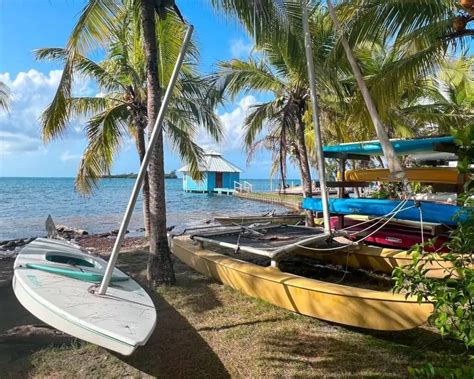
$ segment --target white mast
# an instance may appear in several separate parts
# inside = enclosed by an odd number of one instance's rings
[[[326,233],[330,233],[330,218],[328,202],[328,194],[326,182],[325,160],[324,159],[318,108],[314,66],[312,46],[311,37],[309,29],[307,7],[307,0],[302,0],[302,19],[304,35],[304,40],[308,74],[312,107],[314,131],[315,135],[315,146],[317,157],[318,171],[321,193],[321,197],[323,213],[324,229]]]
[[[113,270],[115,266],[121,246],[135,206],[138,195],[141,189],[142,185],[148,166],[150,158],[158,137],[162,129],[162,123],[168,105],[185,56],[186,50],[190,40],[194,27],[189,25],[184,38],[183,43],[172,74],[157,117],[150,139],[147,150],[144,157],[133,189],[130,197],[129,202],[120,227],[106,270],[106,271],[98,292],[101,296],[105,294],[109,285]]]

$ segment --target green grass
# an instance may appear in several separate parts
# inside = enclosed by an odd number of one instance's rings
[[[372,332],[339,326],[289,312],[257,299],[250,298],[197,273],[177,261],[175,265],[178,282],[176,286],[159,288],[153,295],[158,314],[158,325],[148,344],[130,357],[123,357],[87,343],[77,342],[64,345],[42,347],[9,362],[3,362],[0,377],[142,377],[184,378],[265,377],[376,377],[395,378],[406,377],[408,366],[418,367],[427,362],[450,361],[452,366],[466,364],[467,358],[463,353],[462,347],[453,341],[443,341],[436,331],[428,327],[398,333]],[[143,280],[146,256],[143,252],[120,255],[121,267],[133,273],[139,280]]]

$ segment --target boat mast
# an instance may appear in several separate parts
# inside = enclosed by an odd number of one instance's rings
[[[313,56],[311,37],[309,29],[307,6],[308,4],[308,0],[302,0],[302,20],[304,36],[304,41],[310,90],[311,101],[312,105],[313,122],[315,137],[315,146],[317,158],[318,171],[323,212],[324,230],[327,234],[331,232],[330,225],[330,218],[328,202],[328,194],[326,182],[326,177],[325,162],[323,152],[321,132],[318,107]]]
[[[122,243],[134,209],[148,166],[151,154],[156,144],[157,139],[162,130],[162,122],[181,68],[185,55],[194,27],[189,25],[185,35],[181,49],[176,62],[154,126],[150,139],[147,150],[144,157],[125,213],[107,266],[106,271],[98,292],[101,296],[105,294],[109,285]]]

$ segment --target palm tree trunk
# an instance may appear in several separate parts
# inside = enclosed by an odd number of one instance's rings
[[[387,133],[381,121],[374,103],[371,97],[358,63],[348,42],[344,35],[344,32],[338,20],[331,0],[327,0],[329,12],[336,30],[339,35],[348,60],[350,64],[359,87],[376,130],[377,136],[379,140],[390,171],[394,176],[404,180],[405,177],[405,173],[392,145],[390,141]]]
[[[281,149],[279,155],[279,165],[280,175],[282,186],[283,193],[284,192],[286,192],[286,163],[284,160],[286,159],[282,153]]]
[[[301,176],[302,180],[303,196],[306,198],[312,198],[312,183],[309,162],[305,140],[305,125],[301,118],[298,120],[298,124],[296,134],[296,143],[298,151],[300,167]],[[314,226],[314,215],[312,211],[306,211],[307,216],[306,221],[307,226]]]
[[[148,237],[150,234],[150,208],[149,204],[150,200],[150,191],[149,184],[148,171],[145,175],[143,185],[143,211],[144,217],[145,237]],[[140,161],[141,164],[146,153],[145,134],[145,130],[146,126],[143,122],[141,117],[137,124],[137,138],[136,143]]]
[[[152,286],[163,284],[173,284],[175,280],[172,261],[167,239],[166,220],[166,212],[164,170],[163,134],[160,132],[150,160],[149,171],[150,205],[150,253],[147,268],[147,279]],[[153,128],[161,103],[161,89],[159,84],[157,44],[155,29],[155,14],[153,0],[141,0],[141,18],[143,30],[143,38],[146,57],[147,85],[147,104],[148,126],[149,132]]]

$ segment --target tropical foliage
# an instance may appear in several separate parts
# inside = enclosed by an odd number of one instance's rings
[[[178,49],[183,38],[183,33],[174,33],[165,27],[160,29],[160,21],[164,21],[169,16],[175,16],[182,22],[181,15],[173,0],[90,0],[81,13],[78,21],[72,31],[65,48],[64,67],[59,87],[49,109],[52,116],[51,125],[60,124],[68,110],[67,102],[72,96],[71,88],[78,56],[85,56],[96,48],[108,48],[116,36],[120,34],[122,22],[130,15],[133,30],[139,29],[143,45],[146,85],[146,126],[149,132],[153,131],[160,106],[164,86],[168,79],[166,75],[171,69],[165,59],[172,59],[173,55],[166,55],[157,49],[160,38],[168,39],[171,43],[168,47],[173,47]],[[150,229],[150,253],[147,271],[147,277],[151,285],[174,283],[175,279],[168,243],[167,244],[164,160],[163,129],[158,129],[158,137],[148,166],[148,180],[150,191],[149,211]],[[98,164],[94,172],[105,171],[105,167],[99,167],[109,161],[114,151],[105,151],[106,156],[90,159],[93,167],[96,159]],[[176,131],[173,135],[177,137],[184,131],[175,119],[168,119],[168,132],[172,129]],[[124,104],[110,104],[116,109],[117,123],[127,117],[122,113],[128,109]],[[195,155],[200,154],[195,145],[189,143],[183,144],[175,140],[179,150],[186,151],[194,150]],[[116,146],[117,133],[107,135]],[[179,114],[186,111],[181,105],[176,107]],[[102,114],[102,120],[113,122],[106,114]],[[191,102],[187,104],[196,107],[200,104]],[[97,119],[95,124],[101,124],[101,120]],[[160,65],[164,70],[159,72]],[[102,124],[109,128],[110,124]]]
[[[442,259],[447,267],[451,267],[442,279],[432,279],[426,277],[426,266],[432,263],[434,259],[433,254],[425,251],[425,246],[432,244],[432,240],[413,247],[412,252],[412,263],[405,267],[395,268],[393,275],[395,282],[395,291],[403,291],[408,295],[416,296],[419,301],[428,301],[433,303],[434,310],[429,320],[438,328],[443,336],[447,336],[457,339],[463,343],[468,351],[474,346],[474,272],[473,268],[474,234],[474,215],[471,211],[466,221],[459,224],[452,234],[450,240],[445,247],[449,252],[441,255]],[[474,161],[474,123],[463,130],[455,130],[453,133],[459,146],[460,161],[457,166],[462,174],[470,174],[470,178],[465,185],[465,192],[459,199],[461,205],[473,207],[474,191],[472,184],[473,176],[468,166]],[[451,369],[442,366],[447,362],[437,362],[435,367],[431,364],[418,369],[410,369],[413,375],[421,377],[448,377],[465,378],[472,377],[474,370],[468,366]],[[464,208],[465,213],[469,208]]]
[[[380,118],[390,137],[410,137],[446,133],[454,125],[461,128],[471,121],[474,114],[467,95],[472,87],[469,80],[472,58],[462,57],[458,60],[447,60],[441,50],[436,60],[429,60],[424,52],[419,52],[410,44],[393,44],[393,33],[382,25],[379,29],[384,31],[356,42],[353,52],[361,69]],[[350,66],[340,50],[339,43],[326,10],[319,6],[313,10],[310,22],[315,54],[316,76],[321,123],[326,144],[377,138],[374,129],[370,126],[372,122]],[[288,31],[276,41],[269,35],[265,44],[263,36],[255,48],[260,59],[252,58],[246,63],[256,69],[264,69],[274,77],[283,76],[280,67],[274,67],[269,60],[269,56],[284,53],[283,65],[296,66],[301,78],[301,94],[307,90],[305,67],[300,64],[306,62],[301,46],[302,35],[299,24],[298,1],[276,2],[270,11],[280,15],[280,29]],[[294,147],[294,135],[273,119],[272,123],[264,122],[270,129],[267,134],[253,133],[253,140],[246,137],[245,144],[253,152],[255,147],[270,147],[275,157],[273,170],[278,166],[284,177],[286,162],[278,162],[298,151]],[[250,78],[250,70],[242,70],[243,61],[220,63],[220,74],[228,75],[229,71],[234,72],[231,94],[236,97],[238,86],[242,91],[273,92],[273,101],[257,105],[261,112],[252,114],[259,115],[261,119],[248,117],[246,123],[254,120],[254,127],[263,122],[264,106],[268,110],[284,97],[257,77]],[[311,160],[315,162],[311,109],[306,98],[306,109],[302,119],[306,125],[306,145],[311,155]],[[255,22],[252,9],[248,9],[248,14],[242,22],[253,32],[251,20]],[[453,75],[461,77],[458,81],[451,80]]]
[[[285,164],[290,148],[298,162],[304,187],[305,196],[311,196],[311,178],[308,155],[304,138],[306,125],[304,120],[304,116],[308,109],[309,101],[308,91],[305,85],[306,78],[304,61],[291,60],[291,55],[283,49],[279,49],[275,44],[261,50],[263,58],[257,60],[252,58],[247,61],[236,60],[219,63],[219,72],[215,75],[217,89],[226,92],[233,98],[242,92],[249,92],[272,93],[272,100],[253,107],[244,122],[244,144],[250,153],[254,152],[259,146],[274,142],[272,149],[277,152],[276,156],[283,179],[285,175]],[[268,136],[260,139],[263,129],[267,129]]]
[[[146,127],[147,119],[145,59],[141,42],[140,29],[135,28],[131,19],[127,17],[121,22],[121,28],[114,31],[104,60],[97,63],[78,53],[74,54],[72,65],[72,73],[93,80],[97,85],[100,96],[74,96],[66,97],[64,102],[58,104],[53,101],[43,113],[42,120],[44,141],[49,141],[62,135],[73,119],[84,117],[88,119],[85,123],[85,131],[89,141],[82,158],[76,181],[77,190],[88,194],[102,176],[109,175],[114,158],[128,135],[135,139],[139,155],[143,157],[145,150],[139,145]],[[197,70],[197,50],[193,47],[188,52],[186,61],[183,68],[164,122],[164,130],[172,145],[198,176],[197,166],[202,154],[201,148],[193,142],[198,127],[203,125],[216,140],[220,137],[220,125],[214,110],[218,100],[210,86],[210,80],[200,76]],[[160,52],[166,59],[160,60],[159,70],[166,86],[181,45],[173,36],[182,32],[183,26],[176,17],[170,16],[161,21],[157,30]],[[39,59],[52,59],[64,62],[67,58],[68,50],[59,48],[46,48],[36,50],[36,54]],[[71,89],[66,89],[60,86],[56,91],[71,94]]]
[[[7,85],[4,83],[0,81],[0,109],[7,111],[9,110],[10,98],[10,91]]]

